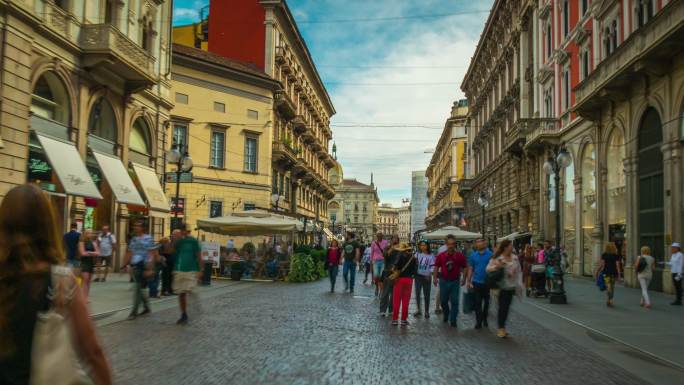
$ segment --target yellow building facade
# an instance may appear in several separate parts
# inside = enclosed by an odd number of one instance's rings
[[[447,120],[443,131],[438,142],[426,173],[428,180],[428,215],[425,220],[429,231],[447,225],[459,225],[463,216],[464,203],[458,191],[458,186],[461,180],[465,177],[467,156],[467,134],[465,126],[468,110],[467,100],[463,99],[453,103],[450,117]]]
[[[272,114],[273,92],[279,85],[264,73],[242,64],[209,52],[175,44],[173,54],[174,63],[171,86],[175,104],[171,114],[170,136],[181,152],[187,152],[193,163],[193,169],[180,177],[178,206],[175,201],[176,177],[176,165],[168,165],[166,177],[166,191],[172,202],[172,213],[194,230],[198,219],[222,216],[234,211],[270,208],[271,186]],[[228,238],[201,233],[200,238],[225,243]]]

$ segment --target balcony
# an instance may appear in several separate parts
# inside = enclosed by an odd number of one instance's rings
[[[504,141],[504,151],[513,154],[518,155],[522,153],[525,140],[525,135],[521,128],[522,123],[523,119],[518,119],[508,131],[506,134]]]
[[[310,126],[306,125],[304,130],[301,135],[301,137],[304,142],[304,143],[309,144],[316,142],[316,138],[313,133],[313,131]]]
[[[336,166],[337,164],[336,160],[330,154],[326,152],[325,164],[330,168],[332,168]]]
[[[286,59],[286,57],[285,48],[281,46],[277,46],[275,52],[275,60],[277,64],[281,64],[285,63]]]
[[[644,26],[632,33],[611,55],[606,58],[581,82],[574,89],[576,101],[574,109],[579,115],[592,120],[597,119],[601,108],[608,100],[624,100],[635,80],[642,78],[644,74],[662,76],[666,74],[670,69],[673,57],[684,49],[684,1],[672,1],[666,5]]]
[[[544,145],[549,144],[555,144],[559,142],[560,138],[560,124],[558,119],[550,118],[535,118],[531,119],[521,119],[518,121],[522,121],[521,132],[525,133],[525,139],[524,150],[533,150],[543,148]]]
[[[148,54],[142,47],[131,40],[116,28],[108,24],[83,24],[79,44],[84,52],[83,59],[84,67],[91,69],[103,68],[121,77],[125,80],[126,93],[132,93],[150,87],[156,83],[156,76],[154,67],[155,58]]]
[[[295,115],[293,119],[292,120],[293,128],[295,133],[300,134],[306,130],[307,126],[303,116],[301,115]]]
[[[465,193],[466,194],[472,191],[473,179],[468,179],[464,178],[462,179],[461,179],[458,185],[458,192],[463,198]]]
[[[274,141],[272,151],[272,162],[285,167],[292,167],[297,161],[296,153],[292,147],[286,142]]]
[[[274,95],[274,100],[276,108],[281,115],[286,119],[290,119],[294,118],[296,114],[296,110],[295,106],[293,102],[287,93],[283,90],[277,90]]]

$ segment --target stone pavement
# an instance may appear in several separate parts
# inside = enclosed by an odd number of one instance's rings
[[[377,303],[370,288],[357,288],[357,295],[327,293],[327,282],[308,284],[266,283],[237,283],[227,288],[229,292],[202,299],[202,313],[190,312],[190,325],[176,326],[177,309],[159,310],[131,322],[118,322],[99,328],[99,334],[111,360],[118,384],[455,384],[621,384],[642,384],[646,382],[517,312],[511,315],[509,328],[513,338],[504,340],[496,339],[493,330],[474,331],[472,316],[461,316],[457,330],[447,327],[435,315],[429,320],[413,320],[410,327],[392,327],[388,319],[377,317]],[[525,304],[515,301],[514,308],[524,309]]]

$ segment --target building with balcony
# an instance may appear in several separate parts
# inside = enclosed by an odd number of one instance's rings
[[[170,46],[171,2],[162,0],[124,1],[107,1],[1,0],[0,6],[0,200],[11,187],[28,182],[37,183],[51,196],[62,232],[75,222],[82,228],[98,229],[107,224],[119,238],[119,245],[125,245],[131,219],[140,219],[155,236],[161,236],[170,207],[159,181],[164,171],[164,153],[169,144],[165,129],[170,117]]]
[[[424,231],[426,227],[425,220],[427,216],[428,208],[428,195],[427,197],[428,182],[425,170],[418,170],[416,171],[412,171],[411,180],[411,230],[412,241],[414,239],[417,232]]]
[[[398,213],[398,221],[397,234],[399,237],[401,242],[410,242],[412,237],[410,232],[411,226],[411,209],[410,204],[405,203],[397,209]]]
[[[479,230],[481,210],[476,201],[481,192],[487,194],[491,203],[486,209],[485,220],[488,236],[501,236],[513,231],[531,232],[533,241],[554,238],[556,217],[560,216],[562,238],[574,275],[592,275],[605,242],[615,242],[627,260],[625,277],[629,285],[637,285],[632,265],[641,245],[650,245],[658,262],[668,259],[668,243],[684,239],[684,168],[681,161],[684,106],[683,84],[684,80],[684,1],[560,1],[540,0],[517,2],[496,0],[463,87],[471,102],[469,129],[473,177],[460,188],[466,199],[466,213],[472,228]],[[572,164],[561,172],[560,194],[556,197],[553,179],[543,172],[542,164],[557,146],[565,147],[572,156]],[[507,99],[498,79],[506,74],[493,58],[502,58],[512,62],[513,99]],[[658,264],[652,288],[670,290],[669,270]],[[500,35],[497,31],[510,35],[510,45],[498,45]],[[512,119],[498,107],[512,103]],[[555,199],[561,199],[559,213],[555,212]]]
[[[262,71],[216,54],[191,47],[174,44],[171,89],[175,102],[171,115],[169,134],[174,144],[193,159],[193,169],[181,176],[178,203],[172,206],[179,218],[193,229],[197,220],[226,215],[231,212],[254,209],[269,210],[271,205],[271,160],[272,131],[268,128],[272,113],[273,94],[279,87],[279,83]],[[175,204],[176,175],[176,165],[168,165],[166,177],[167,184],[166,192]],[[228,238],[213,234],[206,234],[207,239],[225,244]],[[236,244],[241,244],[240,239],[235,239]]]
[[[446,122],[426,172],[426,176],[428,180],[428,215],[426,219],[427,230],[433,230],[445,226],[458,226],[463,218],[464,214],[463,200],[458,192],[459,181],[465,177],[465,165],[467,157],[467,134],[465,125],[468,111],[467,100],[463,99],[453,103],[450,116]]]
[[[336,191],[335,196],[327,203],[331,226],[335,235],[342,236],[347,230],[355,233],[358,241],[370,242],[377,230],[375,226],[379,201],[377,190],[374,184],[372,174],[370,184],[365,184],[355,179],[345,179],[341,165],[337,164],[331,171],[329,181]]]
[[[381,232],[388,239],[395,235],[399,235],[398,231],[399,229],[399,209],[394,207],[388,203],[383,203],[378,208],[378,213],[376,222],[376,226],[379,232]]]
[[[314,64],[310,53],[285,0],[258,0],[252,1],[232,0],[214,1],[210,3],[208,20],[191,26],[181,26],[176,29],[176,35],[183,44],[205,49],[218,55],[235,60],[262,71],[280,84],[280,88],[274,92],[270,129],[273,133],[271,145],[273,155],[271,159],[272,190],[285,197],[284,206],[278,207],[293,216],[319,222],[328,223],[327,203],[336,194],[329,182],[329,172],[337,164],[328,150],[331,137],[330,118],[335,112],[332,102]]]

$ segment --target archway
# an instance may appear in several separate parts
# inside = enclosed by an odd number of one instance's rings
[[[70,118],[69,97],[65,85],[54,72],[47,71],[36,81],[32,94],[32,99],[30,111],[34,115],[57,122],[65,126],[69,125]]]
[[[619,129],[614,129],[609,138],[606,155],[607,175],[607,199],[606,199],[608,223],[608,235],[609,241],[614,242],[624,258],[623,249],[624,251],[624,237],[626,233],[626,221],[627,217],[626,202],[626,182],[623,161],[625,157],[625,150],[624,137],[622,133]]]
[[[582,175],[582,200],[581,205],[582,213],[581,217],[582,223],[582,230],[583,248],[581,257],[582,261],[581,271],[583,275],[591,275],[593,272],[593,250],[594,242],[592,235],[595,226],[597,210],[596,191],[596,174],[595,170],[596,160],[596,155],[594,145],[590,143],[586,145],[583,153],[581,169]]]
[[[662,144],[662,126],[660,116],[654,108],[650,107],[644,112],[638,132],[638,212],[638,246],[648,245],[657,263],[664,261],[664,241],[663,156],[660,148]],[[653,282],[652,287],[657,290],[662,290],[662,278],[661,269],[656,263],[656,271],[653,276]]]
[[[100,97],[95,102],[91,108],[88,123],[88,131],[90,135],[95,136],[100,139],[103,139],[113,144],[117,142],[117,127],[116,116],[110,103],[104,97]]]
[[[563,188],[562,215],[563,221],[563,242],[567,256],[568,265],[570,269],[574,269],[575,256],[576,232],[576,214],[575,189],[574,185],[575,173],[575,169],[574,158],[570,165],[564,169]]]

